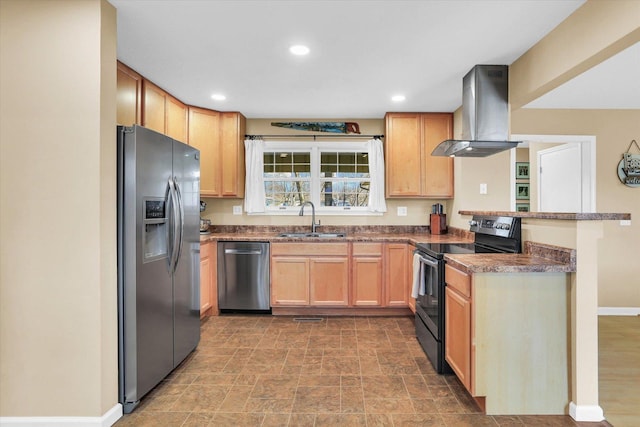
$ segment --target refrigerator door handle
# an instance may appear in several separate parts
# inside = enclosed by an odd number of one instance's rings
[[[176,209],[178,201],[176,195],[173,178],[171,176],[168,180],[168,200],[169,210],[168,208],[169,222],[168,231],[169,237],[168,241],[169,251],[169,261],[168,268],[169,274],[173,274],[175,270],[177,262],[177,244],[176,239],[179,238],[177,230],[177,226],[179,221],[179,209]]]
[[[172,244],[173,240],[172,213],[173,193],[171,188],[172,184],[170,177],[167,183],[167,188],[165,196],[166,204],[167,205],[166,216],[167,225],[166,230],[167,252],[168,252],[167,263],[167,267],[169,274],[171,274],[173,258],[173,248]]]
[[[178,243],[175,260],[174,271],[177,267],[177,263],[181,256],[183,246],[184,234],[184,204],[180,187],[174,176],[173,180],[174,184],[175,193],[177,197],[177,204],[179,217],[179,221],[176,225],[179,231],[178,236]]]

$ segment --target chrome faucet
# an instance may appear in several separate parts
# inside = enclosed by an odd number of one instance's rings
[[[304,215],[304,208],[307,204],[311,205],[312,211],[312,219],[311,232],[314,233],[316,232],[316,227],[320,225],[320,221],[319,220],[317,224],[315,221],[315,207],[313,203],[309,201],[302,203],[299,213],[299,217]]]

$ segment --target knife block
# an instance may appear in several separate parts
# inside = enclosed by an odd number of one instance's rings
[[[430,233],[434,235],[446,234],[447,232],[446,218],[446,214],[430,214]]]

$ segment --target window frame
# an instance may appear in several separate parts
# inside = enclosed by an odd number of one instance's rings
[[[383,214],[376,212],[371,212],[367,206],[321,206],[320,201],[320,194],[321,184],[324,179],[320,175],[320,156],[321,152],[332,152],[336,153],[345,152],[349,153],[368,152],[366,144],[367,140],[359,141],[337,140],[327,141],[265,141],[264,152],[284,151],[285,152],[308,152],[310,155],[310,191],[311,201],[315,204],[316,215],[372,215],[379,216]],[[265,199],[265,208],[264,215],[297,215],[300,210],[300,206],[270,207],[266,206],[266,196]],[[374,178],[370,176],[368,179],[369,183]],[[345,178],[345,183],[349,180]]]

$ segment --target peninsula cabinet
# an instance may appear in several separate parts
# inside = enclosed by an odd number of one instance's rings
[[[157,131],[181,142],[187,142],[187,106],[154,84],[147,80],[143,80],[142,89],[142,125],[147,128]]]
[[[351,305],[356,306],[381,306],[383,301],[382,297],[383,285],[383,252],[382,243],[354,243],[352,245],[351,290],[352,288],[351,301]]]
[[[447,287],[445,289],[445,357],[450,366],[467,390],[472,391],[471,374],[471,355],[472,351],[471,344],[471,321],[470,276],[447,265],[445,269]]]
[[[282,306],[348,306],[349,271],[348,243],[271,243],[271,305],[275,307]]]
[[[452,137],[453,129],[453,115],[449,113],[387,113],[385,117],[385,130],[386,197],[393,198],[453,198],[453,159],[446,157],[440,157],[430,156],[433,149],[441,142]]]
[[[242,114],[235,112],[221,112],[189,106],[188,144],[200,150],[200,165],[201,169],[200,184],[200,194],[204,197],[223,197],[240,198],[244,197],[244,179],[245,174],[244,155],[244,139],[246,120]]]
[[[527,415],[534,414],[563,415],[570,402],[569,380],[570,312],[570,276],[565,273],[540,272],[504,273],[466,273],[447,264],[445,268],[445,357],[459,379],[488,415]]]

